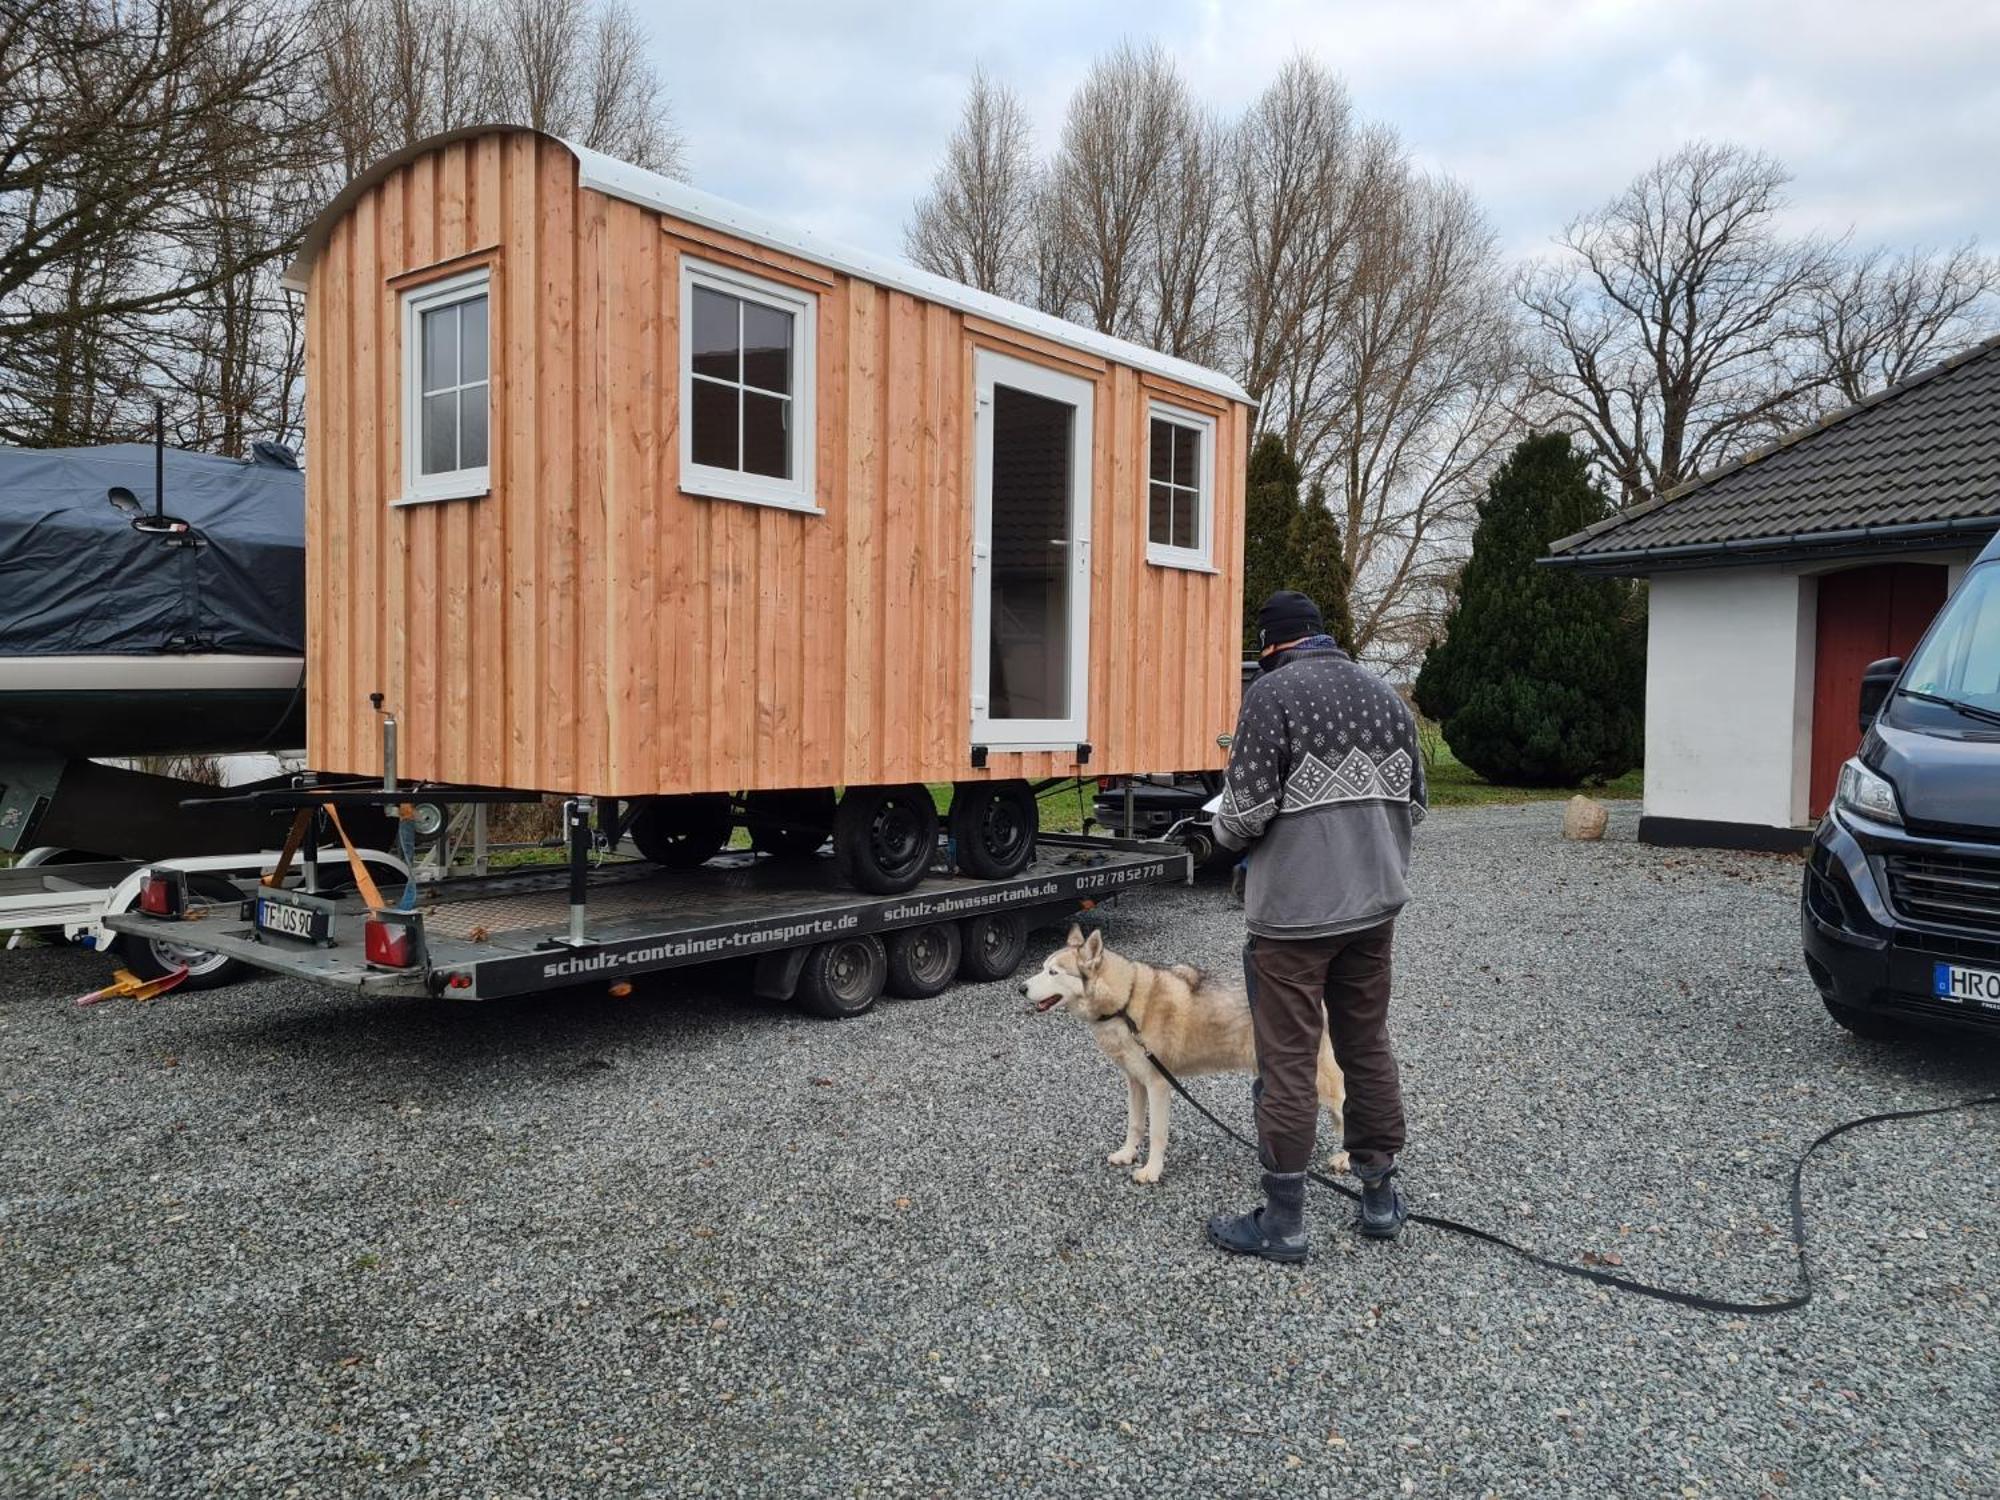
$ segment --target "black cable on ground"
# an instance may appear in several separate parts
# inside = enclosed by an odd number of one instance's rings
[[[1779,1314],[1805,1308],[1814,1297],[1807,1250],[1807,1226],[1803,1202],[1803,1173],[1816,1150],[1847,1132],[1873,1124],[1922,1118],[2000,1105],[2000,1095],[1988,1095],[1932,1107],[1876,1113],[1843,1122],[1823,1132],[1800,1153],[1793,1167],[1789,1198],[1791,1216],[1790,1239],[1797,1256],[1799,1290],[1782,1298],[1757,1302],[1739,1302],[1656,1286],[1595,1268],[1554,1260],[1490,1231],[1446,1217],[1411,1211],[1409,1221],[1483,1242],[1543,1269],[1587,1280],[1619,1292],[1713,1313],[1750,1316]],[[1146,1050],[1147,1060],[1179,1095],[1226,1135],[1256,1153],[1257,1144],[1217,1116]],[[1308,1170],[1308,1178],[1356,1201],[1360,1193],[1317,1171]]]

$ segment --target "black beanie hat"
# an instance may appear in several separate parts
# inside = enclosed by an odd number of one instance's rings
[[[1324,622],[1319,608],[1309,596],[1297,591],[1281,590],[1272,594],[1258,611],[1259,647],[1264,649],[1323,632]]]

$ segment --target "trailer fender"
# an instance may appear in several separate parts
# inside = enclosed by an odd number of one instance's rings
[[[752,992],[760,997],[780,1001],[790,1001],[796,993],[799,977],[810,948],[801,946],[760,954],[756,960]]]

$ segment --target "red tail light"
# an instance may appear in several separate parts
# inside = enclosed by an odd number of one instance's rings
[[[1110,792],[1118,789],[1121,784],[1121,778],[1115,777],[1098,777],[1096,783],[1097,789],[1102,792]]]
[[[408,925],[371,919],[364,924],[365,957],[368,964],[393,968],[408,968],[414,962],[415,946],[413,931]]]
[[[150,874],[143,879],[139,890],[138,905],[140,910],[150,915],[165,916],[175,915],[174,885],[163,876]]]

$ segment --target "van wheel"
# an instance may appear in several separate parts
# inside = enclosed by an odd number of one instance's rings
[[[938,824],[935,804],[924,784],[850,788],[839,801],[834,820],[834,853],[842,878],[855,888],[873,894],[892,895],[909,890],[921,881],[936,854]]]
[[[844,1019],[867,1013],[882,993],[890,968],[882,940],[871,933],[818,944],[809,951],[799,974],[795,1000],[809,1013],[831,1019]]]
[[[643,858],[671,869],[691,869],[704,863],[727,845],[733,824],[729,798],[726,794],[692,794],[640,798],[624,830]]]
[[[961,956],[961,936],[957,923],[946,922],[895,931],[888,938],[888,969],[887,992],[898,997],[920,999],[933,997],[949,987],[958,974]]]
[[[962,948],[958,976],[967,982],[988,982],[1008,978],[1016,971],[1025,955],[1028,935],[1027,919],[1020,913],[992,913],[966,919],[961,925]]]
[[[1842,1004],[1823,994],[1821,998],[1829,1016],[1842,1027],[1864,1039],[1885,1041],[1899,1039],[1907,1034],[1906,1028],[1894,1020],[1872,1012]]]
[[[814,855],[826,841],[835,821],[836,797],[832,787],[797,790],[750,792],[744,798],[747,823],[753,848],[777,857],[804,857]]]
[[[950,830],[959,869],[967,875],[989,879],[1007,878],[1020,872],[1033,859],[1038,828],[1038,802],[1024,779],[990,782],[964,782],[955,787],[950,816]]]

